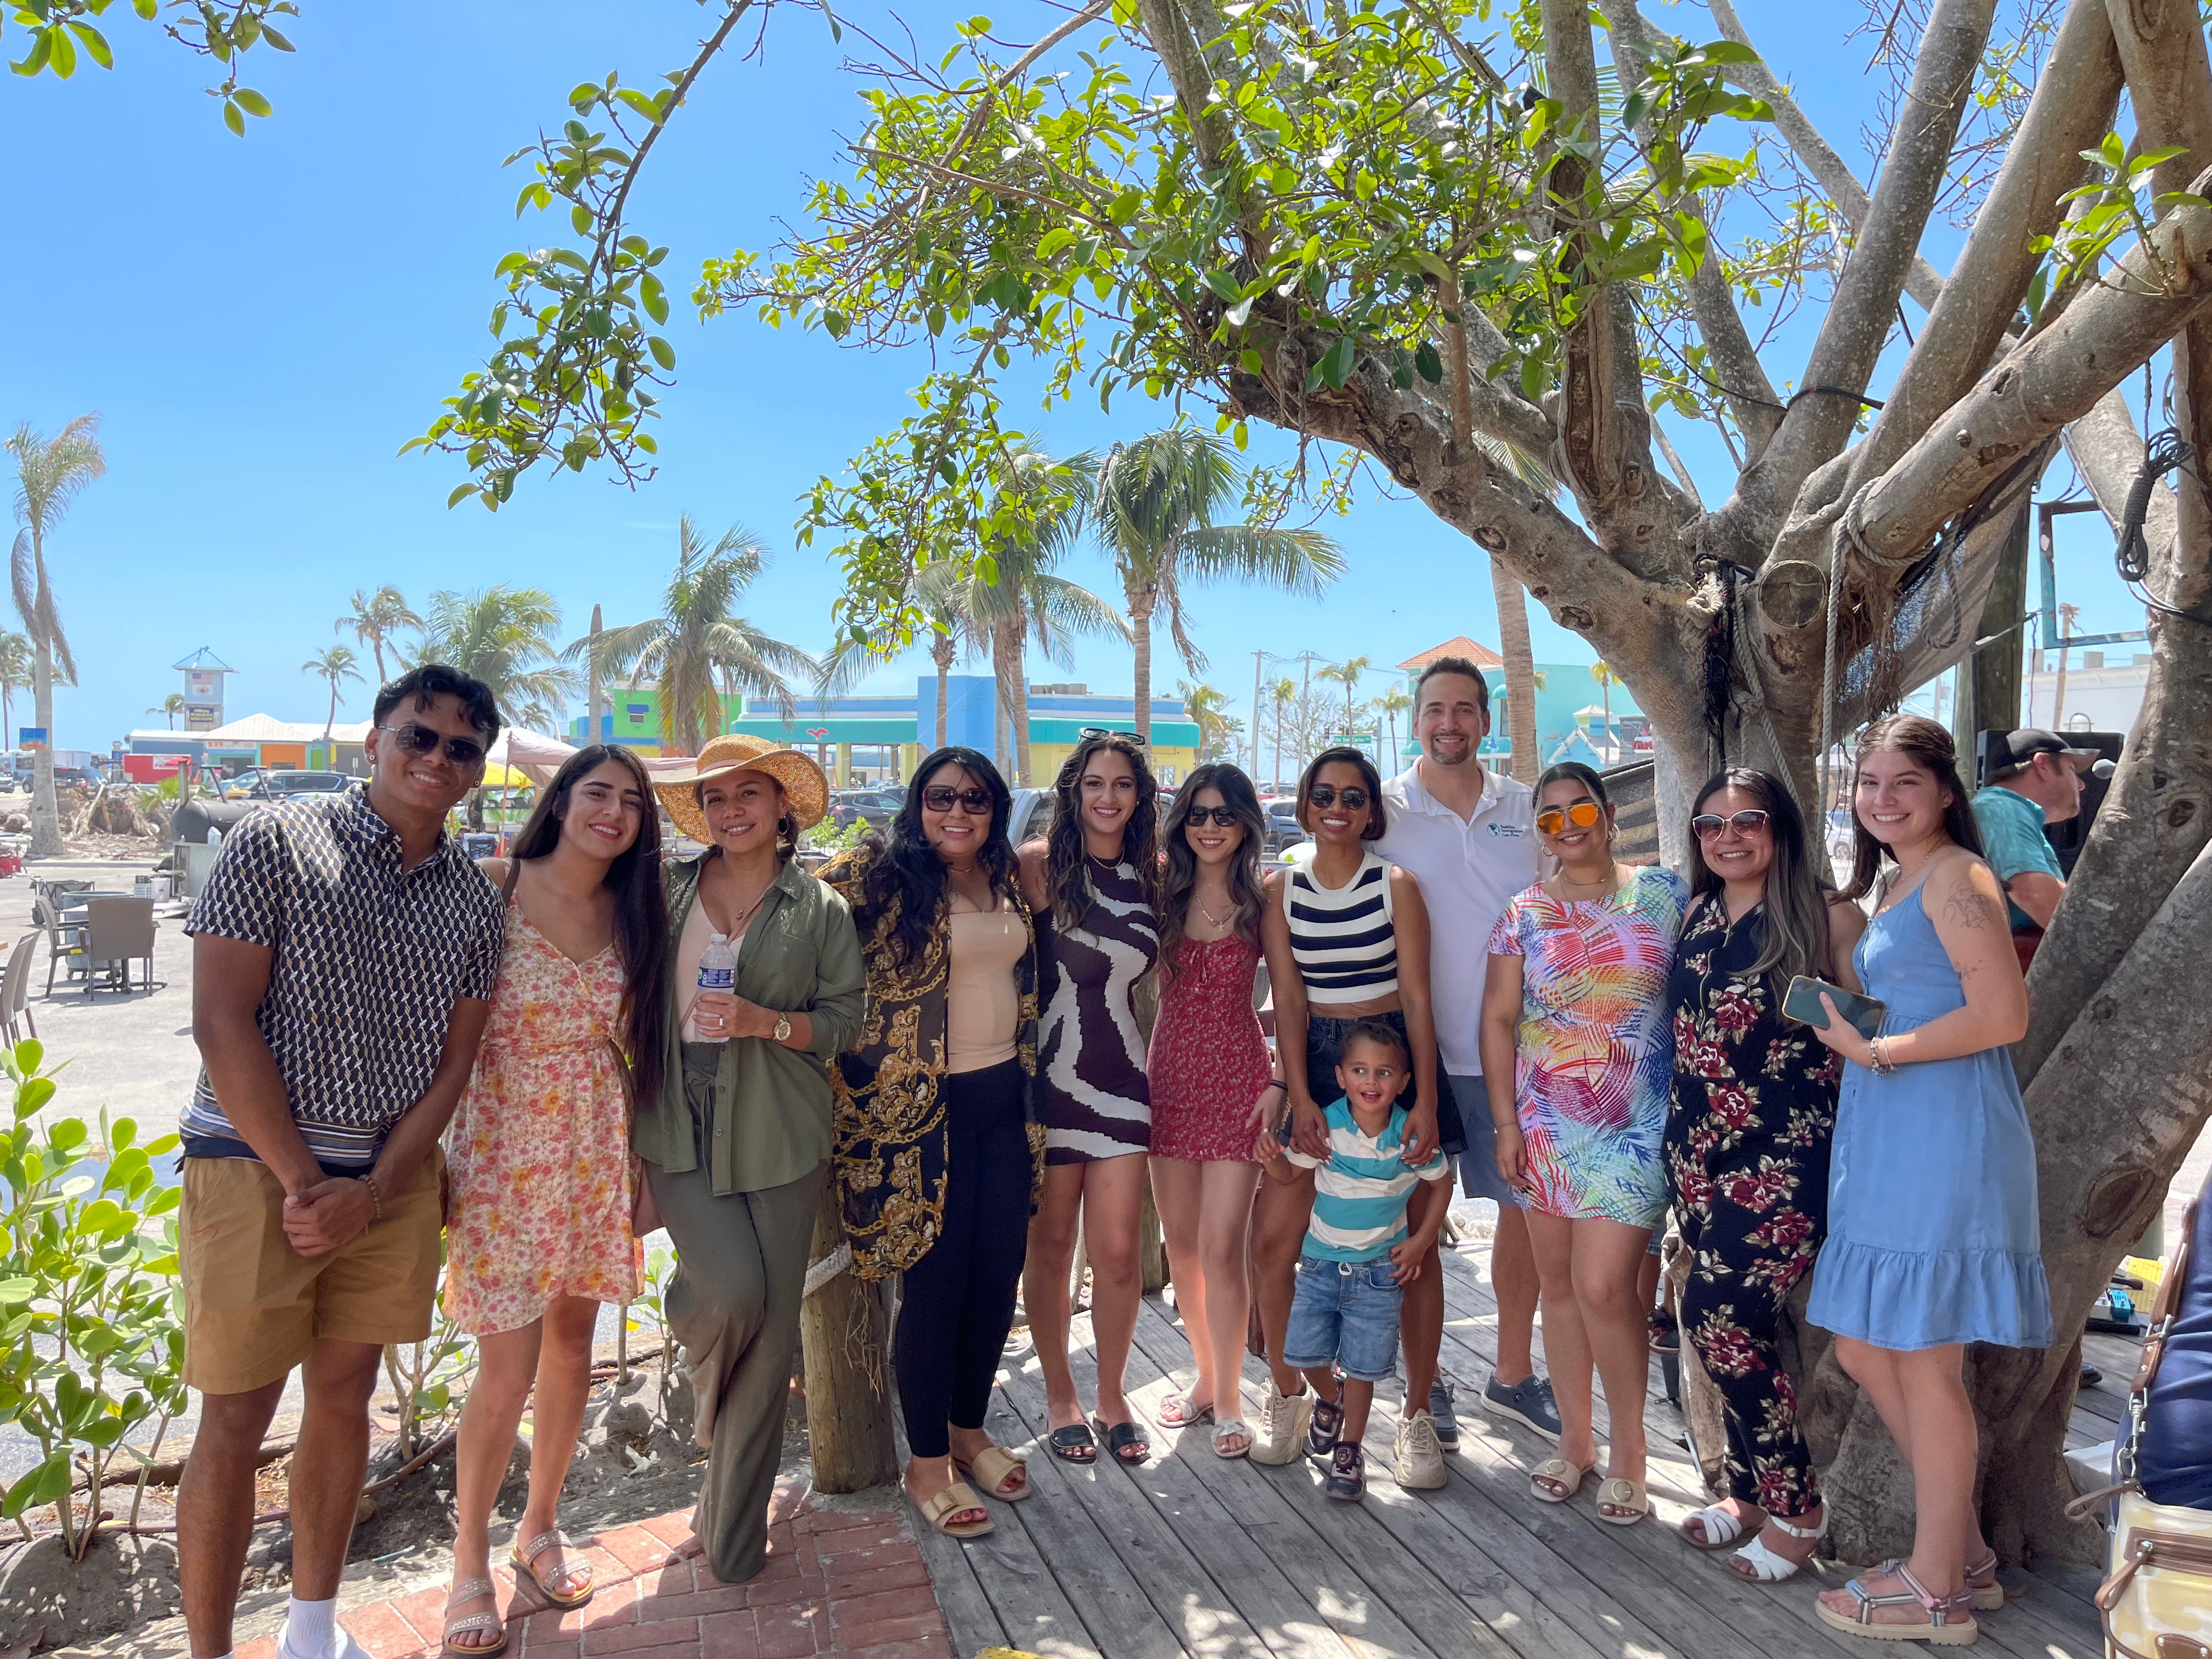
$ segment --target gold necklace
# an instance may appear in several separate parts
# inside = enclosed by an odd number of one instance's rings
[[[1212,927],[1224,933],[1229,930],[1231,923],[1229,919],[1216,916],[1202,900],[1198,899],[1194,890],[1193,902],[1204,920]]]
[[[1558,875],[1557,879],[1563,887],[1589,888],[1600,889],[1608,886],[1618,879],[1618,866],[1609,862],[1607,877],[1589,882],[1577,881],[1565,877],[1563,871]]]

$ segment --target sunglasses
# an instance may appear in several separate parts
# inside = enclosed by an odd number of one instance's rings
[[[432,754],[442,746],[444,757],[457,769],[470,770],[480,768],[486,763],[487,751],[483,744],[472,738],[449,736],[410,721],[397,726],[381,726],[375,728],[391,734],[398,747],[407,754],[419,757]]]
[[[1185,820],[1186,824],[1191,826],[1202,825],[1209,822],[1216,827],[1224,828],[1231,827],[1239,822],[1239,815],[1235,809],[1224,805],[1214,808],[1194,807],[1189,810]]]
[[[940,812],[951,811],[956,803],[971,814],[988,814],[993,809],[993,799],[989,791],[980,787],[960,790],[949,786],[939,785],[927,787],[922,793],[922,803],[927,809]]]
[[[1586,829],[1596,825],[1602,815],[1601,810],[1594,800],[1577,801],[1565,808],[1553,807],[1537,813],[1534,822],[1539,831],[1547,835],[1557,835],[1570,826]]]
[[[1139,747],[1147,746],[1147,739],[1138,732],[1097,726],[1084,726],[1079,728],[1079,736],[1082,740],[1107,737],[1117,737],[1126,739]]]
[[[1365,788],[1358,787],[1347,787],[1340,790],[1328,784],[1316,784],[1309,791],[1309,800],[1313,805],[1327,808],[1340,803],[1347,810],[1358,810],[1368,805],[1369,796]]]
[[[1740,836],[1748,836],[1765,830],[1771,814],[1761,809],[1747,809],[1726,817],[1712,814],[1700,814],[1691,818],[1690,827],[1700,841],[1717,840],[1725,829],[1733,828]]]

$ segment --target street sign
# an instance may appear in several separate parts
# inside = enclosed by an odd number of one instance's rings
[[[26,726],[19,729],[18,748],[27,750],[40,750],[49,748],[47,728]]]

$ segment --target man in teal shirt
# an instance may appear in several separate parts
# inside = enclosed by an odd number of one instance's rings
[[[2030,728],[2011,732],[1991,759],[1986,783],[1972,798],[1972,807],[1985,856],[2007,891],[2010,924],[2024,968],[2065,891],[2063,869],[2045,832],[2045,824],[2067,821],[2079,813],[2084,774],[2098,757],[2098,750],[2069,748],[2052,732]]]

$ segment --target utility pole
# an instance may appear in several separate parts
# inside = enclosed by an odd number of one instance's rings
[[[598,639],[602,630],[601,606],[595,604],[592,610],[589,631],[590,643],[587,648],[588,684],[587,698],[587,733],[583,747],[602,743],[602,724],[605,704],[600,666],[598,653]]]
[[[1249,739],[1248,762],[1251,775],[1256,782],[1259,776],[1260,746],[1261,690],[1264,660],[1267,654],[1263,649],[1255,649],[1255,678],[1251,723],[1247,735]]]

